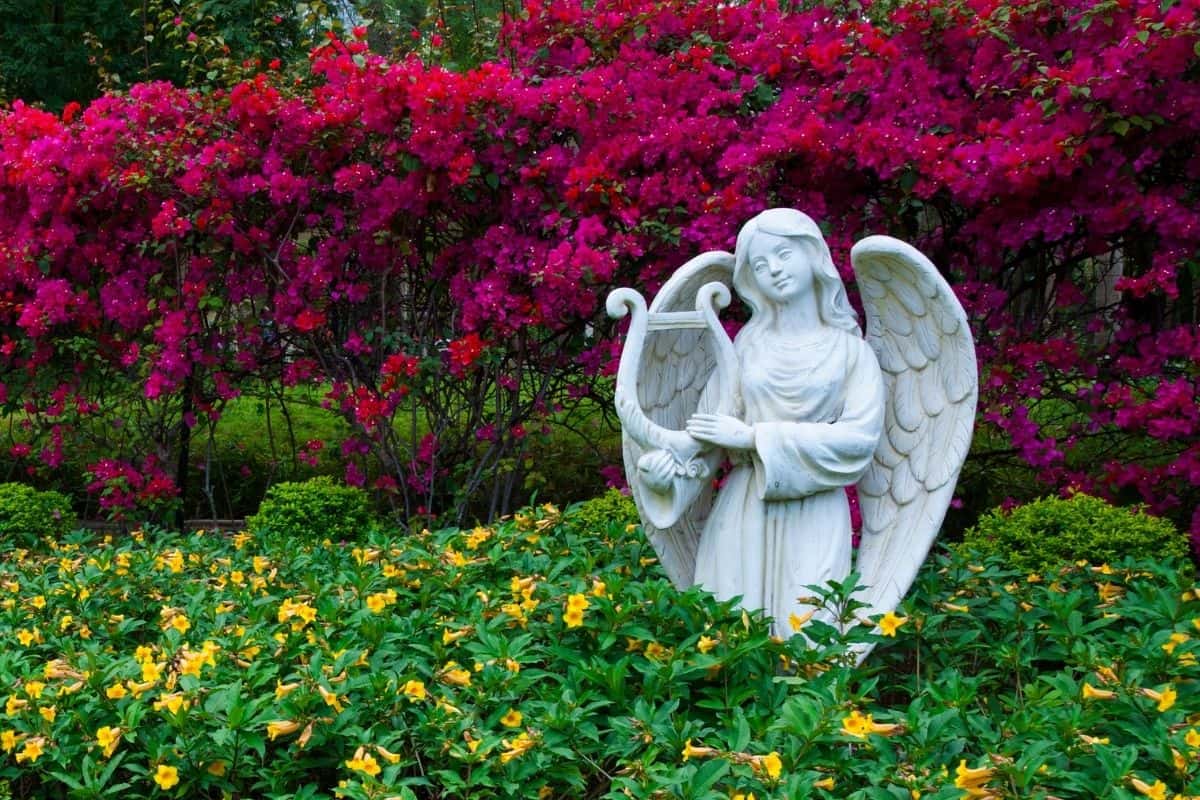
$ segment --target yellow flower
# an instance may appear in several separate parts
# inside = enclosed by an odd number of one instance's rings
[[[96,731],[97,742],[103,749],[104,757],[111,757],[119,742],[122,733],[120,727],[114,728],[107,726],[103,726]]]
[[[36,628],[31,630],[27,629],[19,629],[17,632],[17,638],[21,645],[27,647],[38,639],[38,634]]]
[[[153,650],[148,646],[142,645],[135,650],[134,659],[139,663],[143,663],[147,661],[153,660]]]
[[[955,787],[967,790],[980,788],[990,780],[996,771],[992,767],[971,768],[967,767],[965,759],[962,759],[956,769]]]
[[[513,740],[502,740],[502,745],[505,749],[500,755],[500,760],[502,764],[506,764],[510,761],[522,755],[532,748],[536,744],[535,740],[526,733],[522,733]]]
[[[1103,690],[1092,687],[1089,683],[1085,682],[1082,688],[1082,698],[1085,700],[1109,700],[1116,698],[1116,693],[1109,690]]]
[[[337,713],[341,713],[344,708],[336,693],[327,689],[322,685],[318,684],[317,688],[327,706],[333,708]]]
[[[1185,743],[1191,748],[1200,748],[1200,730],[1191,727],[1185,737]]]
[[[1104,604],[1110,604],[1122,598],[1125,594],[1125,588],[1116,584],[1106,582],[1098,584],[1097,589],[1099,597]]]
[[[649,642],[646,646],[644,651],[646,656],[651,659],[658,660],[664,660],[670,656],[670,650],[657,642]]]
[[[443,645],[449,645],[468,635],[473,632],[472,626],[468,626],[454,632],[448,628],[444,629],[442,639]]]
[[[225,775],[227,770],[227,766],[226,762],[219,760],[207,764],[206,770],[208,773],[217,777],[221,777]]]
[[[1168,641],[1162,645],[1162,649],[1169,654],[1173,653],[1178,645],[1189,640],[1189,635],[1181,632],[1176,632],[1171,634]]]
[[[1147,784],[1139,779],[1133,778],[1131,782],[1132,787],[1140,794],[1153,800],[1166,800],[1167,786],[1161,781],[1157,781],[1152,785]]]
[[[381,769],[378,763],[372,755],[366,753],[364,747],[360,746],[353,757],[345,762],[347,767],[353,770],[361,772],[372,777],[379,774]]]
[[[1110,743],[1109,737],[1095,737],[1085,734],[1079,734],[1079,737],[1082,742],[1089,745],[1105,744],[1105,745]]]
[[[28,700],[23,699],[11,694],[6,702],[5,711],[8,716],[12,716],[29,705]]]
[[[501,607],[501,612],[513,618],[514,621],[522,627],[526,627],[528,621],[524,611],[519,603],[513,603],[503,604]]]
[[[376,752],[390,764],[397,764],[401,759],[401,755],[390,751],[379,745],[375,745],[374,748]]]
[[[718,640],[714,638],[706,636],[701,636],[697,644],[697,649],[701,654],[706,654],[714,648],[717,644]]]
[[[39,708],[39,713],[42,717],[45,720],[49,723],[53,723],[56,717],[57,712],[54,706]]]
[[[169,765],[160,764],[157,769],[153,779],[158,786],[163,790],[168,790],[179,783],[178,768]]]
[[[903,725],[891,723],[878,723],[873,720],[873,716],[869,714],[863,714],[856,709],[843,719],[841,733],[858,738],[865,738],[871,734],[889,736],[903,731]]]
[[[794,613],[789,613],[788,622],[793,632],[799,632],[808,621],[812,618],[815,613],[815,608],[802,615],[798,615]]]
[[[189,704],[181,693],[163,694],[154,704],[154,710],[162,710],[165,708],[170,714],[176,714],[182,710],[186,710]]]
[[[595,597],[604,597],[606,593],[606,585],[604,582],[593,578],[591,594]]]
[[[35,699],[41,696],[45,688],[45,684],[44,682],[33,680],[35,681],[28,681],[24,686],[26,694],[31,698]]]
[[[46,741],[44,737],[34,737],[26,741],[23,749],[16,756],[16,762],[28,761],[33,764],[44,752],[44,745]]]
[[[471,675],[470,671],[459,667],[456,661],[451,661],[446,663],[438,677],[441,682],[450,685],[465,687],[471,685]]]
[[[6,752],[11,752],[17,745],[19,738],[16,731],[11,729],[3,732],[0,736],[0,747]]]
[[[884,636],[895,637],[897,630],[907,622],[907,618],[896,615],[893,611],[889,611],[877,622]]]
[[[302,725],[298,722],[290,720],[274,720],[267,723],[267,733],[269,740],[273,741],[280,736],[287,736],[299,731]]]
[[[689,737],[686,741],[681,755],[683,760],[686,761],[691,758],[708,758],[715,757],[720,755],[720,751],[714,748],[692,745],[692,741]]]
[[[169,627],[177,631],[181,634],[186,633],[191,627],[190,622],[185,614],[177,614],[172,617],[169,622]]]
[[[577,593],[569,596],[567,600],[566,607],[569,609],[577,609],[582,611],[588,608],[590,604],[585,595],[581,593]]]
[[[575,628],[583,625],[583,611],[580,609],[574,609],[568,608],[563,615],[564,622],[568,628]]]
[[[403,694],[414,701],[427,699],[427,691],[423,682],[419,680],[408,680],[402,688]]]
[[[831,776],[814,782],[812,787],[823,789],[831,792],[835,786],[835,779]]]
[[[277,685],[274,691],[276,701],[282,700],[298,688],[300,687],[300,683],[296,682],[286,684],[277,680]]]
[[[71,668],[69,664],[64,660],[60,658],[54,659],[46,663],[43,668],[43,675],[47,680],[69,678],[73,678],[77,679],[82,676],[79,672]]]
[[[773,751],[765,756],[756,757],[753,763],[753,767],[762,769],[771,781],[779,780],[782,770],[782,762],[777,751]]]
[[[492,531],[487,528],[476,526],[468,536],[466,540],[465,546],[469,549],[473,550],[477,548],[491,537]]]
[[[153,683],[160,679],[163,665],[152,661],[146,661],[142,663],[142,681],[148,683]]]
[[[1163,712],[1168,711],[1174,705],[1177,698],[1177,693],[1173,686],[1169,685],[1160,692],[1144,688],[1139,690],[1140,694],[1156,701],[1158,711]]]
[[[522,713],[515,709],[509,709],[507,713],[500,719],[501,724],[506,727],[513,728],[519,727],[522,723],[523,717]]]
[[[46,601],[44,596],[39,594],[31,599],[31,605],[35,608],[40,610],[46,608]]]

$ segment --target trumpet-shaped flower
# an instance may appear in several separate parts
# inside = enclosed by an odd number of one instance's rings
[[[512,740],[502,740],[502,744],[503,750],[499,756],[501,763],[506,764],[514,759],[523,755],[535,746],[536,740],[527,733],[522,733]]]
[[[373,755],[365,752],[365,747],[360,746],[356,751],[353,757],[345,762],[347,767],[351,769],[365,774],[372,777],[377,775],[381,772],[381,768]]]
[[[273,741],[280,736],[288,736],[300,730],[302,726],[300,722],[289,720],[274,720],[267,723],[267,733],[269,740]]]
[[[154,782],[164,791],[171,789],[179,783],[179,776],[178,769],[174,766],[163,764],[159,764],[153,777]]]
[[[963,758],[955,771],[955,787],[967,790],[982,788],[995,774],[995,769],[991,767],[969,768]]]
[[[1148,784],[1137,778],[1132,778],[1131,783],[1132,787],[1140,794],[1153,800],[1167,800],[1167,786],[1161,781],[1157,780],[1152,784]]]
[[[1104,690],[1093,687],[1088,682],[1084,682],[1082,689],[1082,698],[1085,700],[1110,700],[1116,698],[1116,692],[1109,690]]]
[[[119,727],[102,726],[96,732],[96,738],[97,742],[101,747],[106,758],[111,757],[119,743],[122,733]]]
[[[895,637],[897,632],[909,619],[896,615],[893,611],[889,611],[880,618],[877,624],[880,628],[881,632],[884,636]]]
[[[1156,702],[1156,707],[1159,712],[1165,712],[1174,706],[1177,698],[1177,693],[1173,686],[1169,685],[1160,691],[1143,688],[1139,690],[1140,694],[1153,700]]]
[[[18,763],[24,762],[35,763],[44,752],[44,747],[46,743],[45,737],[32,737],[26,740],[23,749],[15,756]]]

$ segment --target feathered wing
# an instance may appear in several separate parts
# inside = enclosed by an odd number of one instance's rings
[[[976,356],[966,315],[952,290],[927,258],[907,243],[885,236],[871,236],[857,243],[852,250],[852,261],[866,316],[866,339],[877,356],[887,391],[884,431],[872,463],[857,485],[863,521],[862,539],[857,556],[857,569],[866,588],[859,596],[871,616],[893,610],[911,586],[940,529],[972,437],[978,387]]]
[[[670,329],[649,332],[643,353],[637,382],[640,404],[648,418],[662,427],[682,431],[688,418],[700,408],[715,401],[713,390],[705,391],[714,379],[717,362],[717,343],[711,331],[699,329]],[[627,432],[623,431],[623,453],[626,476],[638,506],[645,532],[656,552],[665,571],[676,587],[684,589],[692,585],[695,572],[695,560],[700,534],[712,503],[711,482],[705,480],[692,503],[675,524],[661,528],[653,526],[645,514],[637,472],[638,459],[646,452]],[[734,261],[732,253],[713,251],[697,256],[679,268],[657,294],[649,308],[650,314],[695,311],[697,292],[707,283],[718,282],[731,287]]]

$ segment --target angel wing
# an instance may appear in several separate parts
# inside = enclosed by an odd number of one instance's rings
[[[732,391],[732,387],[719,387],[719,348],[731,345],[713,335],[710,324],[716,324],[715,315],[709,319],[710,327],[686,323],[685,318],[694,320],[698,299],[708,284],[718,283],[725,287],[723,304],[728,302],[734,263],[733,255],[723,251],[711,251],[697,256],[678,269],[656,295],[648,310],[648,336],[636,336],[633,325],[622,355],[622,368],[618,375],[618,409],[635,399],[648,422],[670,431],[682,431],[687,419],[698,410],[711,410],[722,391]],[[681,590],[693,585],[696,553],[701,532],[712,503],[711,483],[703,474],[683,477],[680,482],[690,483],[687,498],[677,499],[678,508],[654,514],[657,499],[644,489],[637,476],[638,461],[652,446],[648,436],[622,414],[623,457],[627,480],[633,492],[645,532],[670,580]],[[616,290],[609,298],[609,315],[619,316],[623,312],[615,305],[642,302],[640,296],[630,290]],[[638,356],[630,351],[641,351],[634,374],[628,374],[627,358]]]
[[[966,315],[948,284],[924,255],[904,242],[885,236],[870,236],[853,246],[851,257],[866,315],[866,338],[878,358],[887,390],[884,432],[870,467],[857,484],[863,520],[862,536],[856,566],[867,589],[859,595],[871,616],[893,610],[912,584],[940,529],[972,437],[978,387],[975,351]]]

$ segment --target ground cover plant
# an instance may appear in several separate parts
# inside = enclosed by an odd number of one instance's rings
[[[808,629],[815,646],[771,639],[766,622],[694,590],[680,593],[662,575],[644,538],[608,497],[597,508],[531,508],[493,526],[399,535],[369,530],[358,544],[196,532],[186,536],[149,531],[115,539],[82,534],[8,551],[0,561],[0,672],[5,700],[0,726],[0,774],[16,797],[513,798],[1004,798],[1166,798],[1200,796],[1200,598],[1186,562],[1072,563],[1034,575],[961,554],[939,556],[923,572],[913,595],[875,636],[862,624],[843,637],[827,626]],[[848,666],[849,648],[870,639],[882,643],[863,667]],[[853,621],[845,587],[831,587],[822,599]]]
[[[161,507],[191,481],[192,433],[247,386],[327,386],[324,399],[352,431],[325,445],[340,454],[346,480],[387,496],[407,519],[424,512],[466,519],[472,501],[487,519],[523,503],[529,441],[547,418],[605,387],[596,377],[612,367],[615,331],[600,312],[608,289],[623,284],[651,290],[682,262],[707,248],[727,247],[741,223],[767,205],[797,205],[830,224],[829,241],[841,265],[854,237],[883,232],[911,239],[946,273],[973,321],[982,368],[981,447],[966,467],[963,498],[976,513],[1012,493],[1020,499],[1071,487],[1145,504],[1191,527],[1200,479],[1196,320],[1198,65],[1199,22],[1190,4],[1168,0],[921,0],[867,3],[609,1],[529,3],[503,34],[510,58],[458,74],[413,58],[389,62],[368,52],[366,29],[326,41],[302,78],[270,68],[230,88],[187,89],[151,82],[54,115],[18,102],[0,115],[0,396],[13,420],[8,466],[46,481],[64,463],[75,431],[97,417],[145,430],[145,436],[119,438],[89,470],[88,485],[119,505]],[[1018,482],[989,481],[990,469],[1021,467]]]

